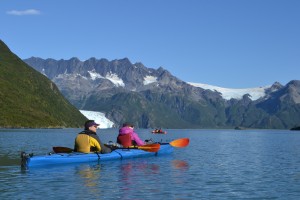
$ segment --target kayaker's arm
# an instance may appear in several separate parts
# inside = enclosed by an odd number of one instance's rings
[[[100,143],[101,149],[101,153],[104,154],[112,152],[112,149],[108,147],[101,143],[103,142],[100,142]]]
[[[98,141],[94,138],[93,137],[89,137],[89,140],[90,152],[100,152],[101,150],[101,146]]]
[[[101,141],[99,137],[96,135],[90,135],[90,146],[95,148],[91,149],[91,151],[95,151],[100,152],[103,154],[110,153],[112,150],[104,145]]]
[[[139,146],[145,145],[145,142],[141,140],[136,132],[132,131],[131,137],[132,135],[132,140],[136,142],[135,143]]]

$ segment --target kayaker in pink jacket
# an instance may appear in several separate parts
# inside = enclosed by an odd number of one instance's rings
[[[141,146],[141,145],[145,145],[145,142],[141,140],[136,132],[134,132],[134,125],[131,123],[126,122],[126,123],[123,124],[122,128],[119,129],[119,134],[117,138],[117,142],[125,147],[126,147],[134,145]]]

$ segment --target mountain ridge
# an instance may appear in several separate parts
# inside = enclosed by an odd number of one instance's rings
[[[239,98],[224,98],[224,90],[211,89],[195,86],[190,83],[181,80],[174,76],[168,71],[161,67],[157,69],[147,68],[141,63],[132,64],[127,58],[109,61],[106,59],[100,59],[92,58],[83,62],[75,58],[68,60],[62,60],[56,61],[52,59],[30,58],[23,60],[28,64],[42,73],[44,73],[54,81],[68,100],[79,109],[99,111],[104,112],[108,118],[116,124],[120,124],[125,120],[129,120],[136,121],[139,127],[202,128],[230,128],[239,126],[253,128],[289,128],[297,125],[300,115],[296,114],[293,115],[294,119],[289,119],[289,114],[299,107],[298,98],[299,92],[297,80],[289,82],[285,87],[276,81],[272,86],[260,88],[260,95],[248,93],[239,96]],[[286,108],[286,106],[281,106],[274,112],[270,112],[270,108],[283,104],[292,99]],[[281,92],[288,96],[281,95]],[[281,101],[282,97],[286,100]],[[286,86],[290,88],[285,90]]]

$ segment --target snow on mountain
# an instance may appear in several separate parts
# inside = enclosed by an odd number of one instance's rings
[[[118,77],[118,76],[117,74],[109,73],[108,73],[105,78],[111,81],[111,82],[117,86],[119,86],[124,87],[125,85],[122,79]]]
[[[157,82],[157,77],[151,76],[148,76],[144,77],[144,79],[143,84],[146,85],[156,82]]]
[[[100,124],[100,128],[112,128],[114,124],[113,122],[106,118],[104,113],[93,111],[80,110],[81,113],[90,120],[95,120],[96,123]]]
[[[88,72],[90,75],[92,80],[94,80],[100,78],[105,78],[103,77],[98,73],[94,71],[96,70],[91,70],[93,71],[88,71]]]
[[[243,95],[248,94],[250,95],[250,99],[252,100],[256,100],[266,95],[265,90],[269,88],[270,86],[261,87],[255,88],[235,89],[231,88],[223,88],[221,87],[204,84],[198,83],[194,83],[188,82],[189,84],[193,86],[198,87],[205,89],[207,89],[221,93],[222,97],[227,100],[230,100],[231,98],[238,99],[242,99]]]

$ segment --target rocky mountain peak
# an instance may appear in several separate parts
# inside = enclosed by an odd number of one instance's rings
[[[106,116],[116,124],[122,123],[122,121],[136,121],[139,127],[164,126],[175,128],[190,127],[203,127],[234,127],[238,126],[256,128],[258,127],[263,128],[268,127],[275,128],[291,126],[288,118],[281,119],[282,116],[289,116],[284,112],[291,113],[295,113],[295,109],[300,109],[297,107],[300,101],[299,94],[299,81],[291,81],[288,85],[284,86],[277,82],[270,86],[255,88],[237,89],[223,88],[215,86],[210,86],[205,84],[187,83],[174,76],[167,70],[162,67],[155,69],[145,67],[142,63],[138,63],[132,64],[128,58],[113,60],[91,58],[83,62],[75,58],[68,60],[46,60],[34,58],[24,60],[30,65],[54,81],[65,96],[68,99],[79,109],[98,111],[106,113]],[[300,116],[297,115],[292,118],[300,120]]]

